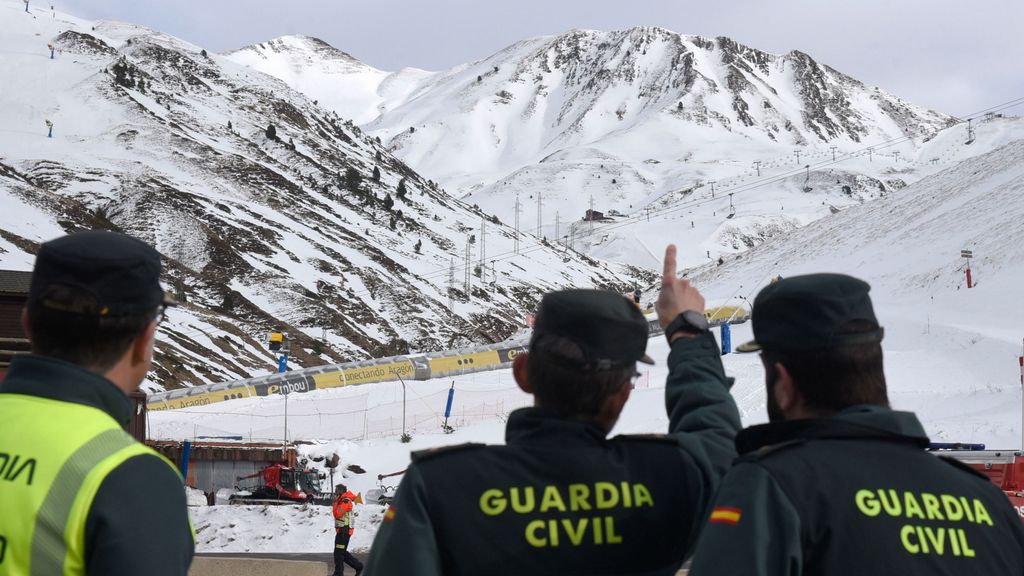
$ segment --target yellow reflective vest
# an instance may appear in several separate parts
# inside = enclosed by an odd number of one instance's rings
[[[94,497],[107,475],[131,457],[142,455],[159,455],[127,434],[113,418],[102,410],[86,405],[21,394],[0,394],[0,576],[68,576],[85,574],[85,541],[86,523]]]

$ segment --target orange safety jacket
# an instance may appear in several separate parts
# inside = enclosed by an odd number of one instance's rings
[[[350,537],[354,532],[354,516],[353,511],[354,501],[356,497],[352,492],[347,491],[336,499],[332,506],[332,510],[335,521],[336,534],[341,529],[347,527]]]

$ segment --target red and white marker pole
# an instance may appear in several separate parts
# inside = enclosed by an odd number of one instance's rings
[[[966,259],[966,274],[967,286],[969,289],[973,287],[971,270],[970,265],[970,260],[973,256],[973,252],[970,250],[963,249],[965,250],[961,250],[961,257]]]

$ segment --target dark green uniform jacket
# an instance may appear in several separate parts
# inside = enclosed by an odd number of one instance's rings
[[[665,390],[670,433],[666,436],[637,437],[621,436],[611,439],[596,425],[559,418],[535,407],[515,411],[508,420],[505,446],[461,446],[415,455],[375,540],[367,566],[367,576],[414,574],[420,576],[514,574],[520,576],[561,575],[674,574],[694,544],[708,501],[736,453],[732,440],[740,427],[738,413],[730,394],[714,338],[708,335],[676,342],[669,358],[670,375]]]
[[[900,575],[1024,575],[1024,528],[1006,496],[983,475],[924,451],[929,439],[914,414],[873,406],[853,406],[830,418],[781,422],[747,428],[736,439],[741,456],[723,481],[695,555],[690,576],[826,575],[833,576]]]
[[[188,517],[182,480],[168,464],[155,455],[140,455],[129,459],[109,473],[96,494],[86,520],[85,549],[86,570],[88,574],[110,576],[185,576],[191,562],[194,544]],[[40,356],[16,356],[0,388],[0,393],[33,396],[94,407],[106,413],[124,426],[128,424],[130,413],[129,398],[109,380],[72,364]],[[26,454],[31,454],[31,438],[24,438]],[[0,434],[12,433],[3,429],[3,417],[0,413]],[[53,422],[52,426],[61,427],[61,422]],[[0,563],[0,575],[5,572]]]

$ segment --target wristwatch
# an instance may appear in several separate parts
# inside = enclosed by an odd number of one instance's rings
[[[701,313],[694,310],[686,310],[678,315],[664,330],[664,335],[670,344],[674,335],[679,332],[691,335],[698,335],[709,331],[709,325],[705,316]]]

